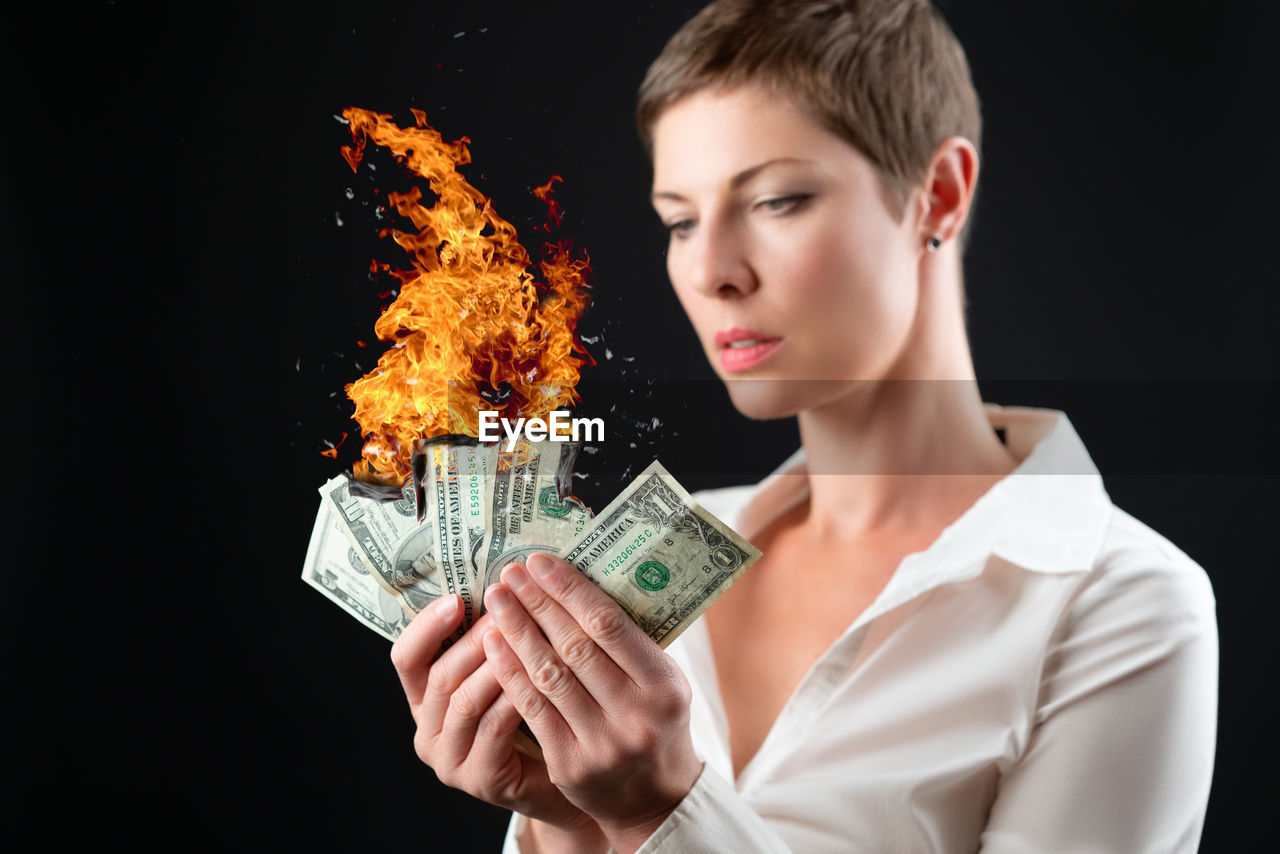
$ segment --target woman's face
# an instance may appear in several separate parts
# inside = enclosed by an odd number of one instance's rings
[[[667,256],[669,277],[715,371],[727,384],[736,408],[751,418],[778,418],[827,403],[851,390],[855,381],[890,377],[906,351],[918,308],[917,270],[924,243],[907,215],[901,223],[894,218],[871,163],[848,143],[818,125],[786,99],[751,86],[723,92],[700,91],[679,100],[662,113],[654,128],[654,207],[671,233]]]

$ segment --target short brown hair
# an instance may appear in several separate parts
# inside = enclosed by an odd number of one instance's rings
[[[727,88],[747,83],[760,84],[789,97],[825,127],[845,139],[876,166],[895,216],[902,218],[911,188],[921,184],[936,146],[949,136],[963,136],[981,152],[981,115],[966,56],[954,33],[928,0],[716,0],[692,18],[671,39],[649,69],[639,90],[635,121],[642,141],[652,158],[653,127],[661,113],[676,100],[704,88]],[[973,205],[957,239],[963,254],[974,213]]]

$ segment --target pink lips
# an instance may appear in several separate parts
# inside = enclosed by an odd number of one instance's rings
[[[760,364],[782,346],[784,340],[760,332],[738,328],[734,328],[716,333],[715,342],[719,350],[722,368],[728,373],[743,372]]]

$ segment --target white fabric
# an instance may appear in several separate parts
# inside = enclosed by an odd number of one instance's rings
[[[988,491],[928,548],[905,558],[878,598],[809,669],[784,707],[757,753],[735,781],[709,637],[701,620],[669,648],[693,684],[692,736],[706,769],[689,795],[641,849],[644,854],[702,852],[1054,852],[1195,852],[1207,805],[1215,748],[1218,652],[1214,597],[1204,570],[1163,537],[1111,504],[1096,468],[1062,412],[986,405],[992,427],[1002,427],[1020,466]],[[759,485],[700,493],[699,502],[748,538],[807,494],[802,452]],[[504,852],[515,854],[525,823],[518,815],[510,826]]]

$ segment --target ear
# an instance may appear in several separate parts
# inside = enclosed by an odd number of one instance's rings
[[[960,136],[952,136],[942,141],[933,154],[919,201],[917,220],[921,246],[934,235],[940,235],[945,244],[957,235],[968,216],[975,192],[979,168],[977,150],[969,140]]]

